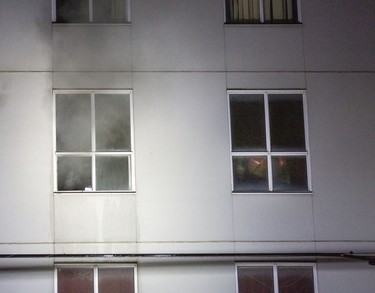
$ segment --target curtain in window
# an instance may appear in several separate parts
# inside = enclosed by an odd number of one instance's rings
[[[282,23],[297,22],[298,19],[297,14],[297,0],[264,0],[264,12],[265,22],[270,23]]]
[[[94,0],[93,2],[94,18],[94,22],[114,23],[118,22],[121,23],[125,22],[126,18],[126,0]]]
[[[278,267],[278,275],[279,289],[279,293],[293,293],[297,292],[310,293],[314,293],[313,271],[312,267]]]
[[[259,0],[229,0],[230,11],[231,13],[230,17],[231,21],[232,22],[236,23],[237,22],[242,23],[240,22],[249,23],[255,23],[260,21],[259,4]]]

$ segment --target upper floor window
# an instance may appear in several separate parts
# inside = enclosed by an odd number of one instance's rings
[[[56,268],[56,293],[75,293],[73,292],[81,293],[136,293],[136,281],[135,266],[113,265],[103,265],[99,266],[93,265],[62,265]]]
[[[285,24],[292,23],[300,23],[300,19],[298,7],[299,0],[226,0],[226,23],[261,23],[276,24],[281,23]]]
[[[290,263],[270,264],[265,263],[261,264],[237,264],[237,293],[260,293],[258,292],[267,293],[293,293],[297,292],[312,293],[316,292],[316,269],[314,264],[301,263],[291,264]]]
[[[52,0],[54,5],[54,10],[53,21],[59,23],[126,23],[130,22],[130,0]]]
[[[305,103],[305,93],[301,91],[229,91],[232,161],[232,184],[234,192],[311,192],[307,135]]]
[[[130,91],[54,91],[55,111],[55,139],[54,143],[55,159],[55,191],[134,191],[134,167],[132,113],[132,97]]]

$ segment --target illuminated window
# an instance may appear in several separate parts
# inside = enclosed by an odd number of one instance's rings
[[[294,264],[282,263],[284,264],[237,264],[237,293],[286,293],[304,292],[305,293],[314,293],[316,285],[316,269],[314,264],[304,264],[300,263]]]
[[[132,97],[130,91],[54,91],[55,111],[55,141],[54,145],[55,157],[55,191],[134,191],[134,167],[132,119]]]
[[[130,0],[53,0],[55,14],[53,17],[53,21],[60,23],[86,23],[90,22],[97,23],[126,23],[130,22]]]
[[[311,191],[307,137],[305,106],[305,94],[301,91],[229,91],[230,114],[232,159],[232,184],[234,192],[307,192]]]
[[[300,23],[300,19],[298,10],[299,0],[226,0],[226,23],[269,23],[273,24],[282,23]]]
[[[136,281],[135,266],[104,266],[106,265],[98,266],[93,266],[63,265],[56,268],[56,293],[132,293],[136,293]]]

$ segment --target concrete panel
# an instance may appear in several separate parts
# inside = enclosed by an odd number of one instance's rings
[[[278,195],[233,195],[233,207],[234,225],[235,241],[310,241],[314,240],[313,222],[312,213],[312,202],[311,195]]]
[[[77,195],[79,194],[65,195],[60,194],[55,196],[55,242],[70,242],[74,243],[87,242],[136,242],[136,204],[134,195],[126,195],[116,194],[112,195],[98,194],[87,194]]]
[[[58,72],[54,74],[53,85],[54,89],[133,89],[133,78],[131,73],[100,72]]]
[[[375,35],[373,29],[375,26],[375,5],[374,1],[362,0],[355,1],[349,0],[342,0],[338,6],[335,1],[320,0],[316,1],[303,1],[302,10],[304,29],[304,48],[306,60],[306,70],[325,70],[334,71],[338,70],[353,71],[375,71],[374,55],[375,49]]]
[[[138,275],[139,285],[138,292],[147,293],[173,293],[177,292],[182,293],[189,293],[193,292],[198,293],[205,293],[209,292],[222,293],[232,293],[236,292],[235,268],[233,263],[213,263],[209,264],[205,263],[193,263],[171,264],[164,265],[162,264],[138,264]]]
[[[232,71],[300,71],[304,70],[303,42],[302,33],[302,26],[297,25],[225,25],[225,34],[227,66],[227,70]]]
[[[68,25],[58,24],[53,24],[53,67],[54,71],[131,71],[131,25],[122,25],[72,24]]]
[[[14,1],[0,0],[0,66],[1,70],[6,71],[25,70],[36,71],[51,70],[52,56],[51,11],[51,1],[41,0],[34,0],[31,5],[29,0],[20,0]]]
[[[139,241],[190,241],[225,240],[232,239],[232,229],[228,116],[227,103],[224,74],[206,73],[137,73],[134,77],[134,114],[135,120],[136,170],[139,234]]]
[[[315,242],[306,240],[308,241],[239,241],[235,243],[235,252],[238,253],[298,253],[311,253],[315,252]],[[255,257],[254,260],[258,260]]]
[[[223,1],[209,0],[192,1],[188,0],[143,0],[139,1],[133,1],[132,9],[133,33],[133,48],[134,70],[159,71],[165,70],[178,71],[204,71],[221,70],[225,69],[224,50],[223,21]]]
[[[234,72],[230,73],[227,73],[227,85],[228,89],[306,89],[305,78],[304,73],[272,72],[265,73],[263,72]]]
[[[0,78],[0,197],[1,202],[0,209],[0,242],[8,243],[23,242],[51,242],[53,233],[51,223],[51,215],[52,203],[51,199],[52,185],[52,112],[51,83],[51,75],[40,73],[15,73],[9,74],[1,73]]]
[[[316,240],[357,240],[366,241],[375,240],[373,225],[375,221],[373,210],[375,203],[374,191],[375,187],[375,158],[374,154],[375,134],[373,127],[375,123],[375,101],[373,97],[375,90],[375,74],[307,74],[308,91],[307,95],[309,118],[312,177],[314,196],[314,214],[316,229]]]
[[[334,292],[347,293],[369,293],[374,291],[375,285],[375,271],[373,267],[369,266],[367,262],[339,263],[330,263],[318,262],[317,268],[318,290],[319,293],[330,293]]]
[[[22,293],[26,292],[31,293],[38,293],[42,292],[46,293],[50,293],[54,292],[54,269],[38,269],[16,269],[0,270],[0,292]]]

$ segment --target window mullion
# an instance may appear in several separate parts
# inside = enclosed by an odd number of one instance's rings
[[[273,269],[274,285],[274,291],[275,293],[279,293],[278,275],[277,265],[273,265]]]
[[[96,266],[94,266],[93,270],[94,268],[94,293],[99,293],[98,282],[98,267]]]
[[[264,23],[264,18],[265,20],[264,13],[264,5],[263,1],[265,0],[259,0],[260,17],[260,22],[263,23]]]
[[[93,22],[93,0],[89,0],[89,22]]]
[[[267,157],[267,161],[268,177],[269,191],[273,191],[273,184],[272,171],[271,152],[271,140],[270,131],[269,106],[268,99],[268,95],[267,91],[264,95],[264,100],[265,118],[266,138]]]
[[[96,133],[95,114],[95,94],[91,92],[91,135],[92,155],[92,188],[95,192],[96,190]]]

